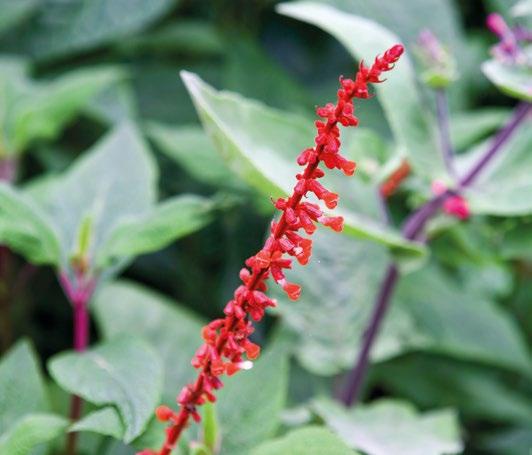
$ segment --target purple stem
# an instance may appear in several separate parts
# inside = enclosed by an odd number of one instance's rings
[[[18,160],[15,158],[4,158],[0,160],[0,181],[9,183],[13,183],[16,179],[18,171]]]
[[[64,271],[59,274],[59,280],[67,297],[71,304],[73,309],[73,347],[78,352],[84,352],[89,344],[90,334],[90,321],[87,307],[94,290],[95,285],[94,280],[85,280],[83,276],[78,276],[74,284],[70,278]],[[82,398],[74,394],[71,398],[70,414],[69,417],[72,422],[79,420],[82,411],[83,403]],[[77,438],[77,433],[72,432],[68,434],[66,452],[67,455],[74,455],[76,452]]]
[[[347,407],[353,405],[359,397],[369,364],[369,358],[372,346],[377,336],[389,306],[392,295],[398,280],[398,270],[396,265],[392,263],[389,266],[380,288],[367,329],[364,335],[363,344],[354,367],[348,374],[345,387],[340,398]],[[515,110],[511,119],[496,135],[488,149],[479,160],[459,182],[459,190],[471,185],[494,157],[502,150],[505,143],[532,110],[532,103],[521,103]],[[434,197],[407,218],[403,226],[402,233],[405,238],[411,240],[419,240],[427,222],[439,209],[442,204],[449,195],[453,194],[453,190],[449,190],[444,193]]]
[[[447,97],[446,93],[444,89],[439,89],[435,91],[436,99],[436,104],[437,118],[440,140],[441,149],[445,165],[449,173],[452,177],[456,177],[456,171],[454,167],[454,153],[450,138],[449,117],[449,111]]]

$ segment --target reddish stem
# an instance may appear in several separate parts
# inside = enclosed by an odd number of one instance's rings
[[[87,307],[94,289],[94,280],[88,280],[83,276],[77,276],[74,284],[66,273],[62,272],[59,275],[59,280],[67,297],[73,308],[73,348],[78,352],[84,352],[89,344],[90,336],[90,320]],[[72,423],[80,419],[83,407],[83,402],[82,398],[76,395],[72,395],[71,400],[69,417]],[[67,435],[66,455],[75,455],[77,443],[77,433],[71,432]]]

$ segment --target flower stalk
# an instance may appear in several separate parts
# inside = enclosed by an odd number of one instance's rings
[[[329,103],[315,110],[320,119],[315,122],[317,133],[314,146],[303,150],[296,160],[298,164],[305,167],[303,172],[296,176],[297,182],[291,195],[286,198],[279,198],[275,203],[275,207],[282,212],[280,218],[271,224],[270,235],[260,251],[248,259],[240,273],[242,283],[224,309],[225,317],[213,321],[204,327],[202,332],[204,343],[195,354],[191,364],[199,371],[196,381],[184,387],[178,397],[179,412],[162,405],[156,410],[158,420],[169,423],[165,441],[159,451],[145,450],[137,455],[170,455],[190,419],[199,422],[198,406],[216,400],[215,391],[223,386],[220,376],[224,374],[231,375],[248,367],[250,362],[259,356],[260,347],[248,339],[254,330],[252,321],[258,322],[263,318],[266,308],[276,306],[276,301],[265,294],[267,289],[266,280],[270,277],[281,286],[291,300],[297,300],[301,292],[300,286],[287,280],[283,271],[292,267],[291,255],[302,265],[308,264],[313,241],[297,232],[302,231],[309,236],[315,231],[318,223],[340,232],[343,227],[343,217],[325,215],[319,205],[305,200],[309,192],[323,202],[328,209],[334,209],[338,202],[338,195],[324,187],[318,180],[326,174],[320,165],[330,169],[337,168],[348,176],[353,176],[356,165],[339,154],[340,142],[340,124],[346,127],[358,125],[358,120],[354,115],[353,98],[370,98],[368,84],[383,82],[380,78],[383,72],[391,70],[404,51],[403,46],[395,45],[376,59],[370,68],[361,63],[354,79],[341,78],[336,104]]]

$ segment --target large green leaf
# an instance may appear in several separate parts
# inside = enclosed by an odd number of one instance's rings
[[[264,443],[252,451],[250,455],[351,455],[355,455],[355,452],[349,448],[335,435],[325,428],[317,426],[309,426],[292,431],[281,438]]]
[[[0,364],[0,435],[4,434],[18,420],[28,414],[44,412],[48,410],[48,404],[39,366],[33,349],[28,341],[19,341],[10,351],[4,355]]]
[[[366,406],[359,405],[355,410],[349,410],[328,399],[320,399],[314,403],[313,408],[329,427],[341,437],[350,447],[361,450],[370,455],[445,455],[461,453],[463,449],[456,415],[450,410],[433,411],[421,414],[409,403],[400,401],[383,399]]]
[[[55,228],[53,222],[47,216],[31,199],[5,184],[0,184],[0,243],[8,245],[17,252],[23,255],[30,261],[37,264],[44,263],[58,263],[60,259],[61,249],[58,233]]]
[[[285,114],[234,94],[225,92],[218,92],[191,73],[183,72],[182,77],[196,106],[199,116],[221,155],[241,178],[269,197],[283,196],[291,191],[294,181],[294,176],[298,171],[295,161],[297,154],[309,144],[314,134],[310,122],[290,114]],[[384,225],[379,219],[380,214],[377,191],[371,186],[365,184],[356,178],[350,180],[332,172],[325,182],[343,197],[343,203],[336,211],[345,217],[345,232],[352,235],[377,241],[405,253],[419,255],[422,251],[419,246],[403,239],[399,233]]]
[[[288,363],[287,348],[284,340],[278,339],[262,354],[249,371],[242,371],[233,377],[226,379],[224,388],[218,392],[217,409],[221,429],[222,447],[220,455],[247,455],[253,447],[274,435],[280,424],[280,416],[285,404],[288,385]]]
[[[360,348],[360,343],[385,270],[390,259],[383,247],[326,231],[319,231],[313,237],[313,252],[311,262],[305,268],[297,267],[288,273],[289,279],[302,285],[302,293],[299,302],[290,302],[277,287],[271,288],[280,302],[278,310],[283,316],[283,321],[298,334],[295,349],[299,360],[307,369],[318,374],[334,374],[351,367]],[[406,350],[424,345],[425,336],[420,335],[411,316],[401,308],[392,307],[372,354],[373,360],[378,361],[394,356]]]
[[[132,125],[124,124],[110,133],[77,161],[60,177],[30,186],[29,194],[34,197],[47,213],[59,233],[62,253],[61,266],[67,267],[71,256],[78,248],[78,237],[82,224],[88,219],[90,226],[90,259],[94,258],[102,245],[106,242],[117,224],[125,220],[146,214],[153,207],[156,197],[156,182],[157,172],[153,158],[136,129]]]
[[[482,69],[487,78],[499,88],[503,92],[508,95],[528,102],[532,102],[532,70],[525,65],[520,66],[514,65],[508,65],[494,59],[486,62],[482,65]]]
[[[51,414],[40,414],[35,413],[27,415],[15,423],[7,432],[0,436],[0,453],[12,455],[29,455],[37,445],[50,441],[63,434],[68,424],[67,419]]]
[[[21,43],[37,58],[45,58],[58,57],[78,52],[84,52],[111,42],[117,41],[145,28],[168,12],[178,2],[174,0],[75,0],[67,2],[58,2],[54,0],[40,1],[40,8],[37,16],[26,28],[22,29]]]
[[[201,228],[212,220],[213,201],[201,197],[190,195],[183,195],[166,200],[144,215],[130,220],[126,219],[118,224],[112,229],[106,242],[102,247],[96,260],[99,266],[103,266],[115,258],[135,256],[144,253],[158,250],[166,246],[174,240],[187,235]]]
[[[163,381],[163,366],[160,358],[150,346],[136,338],[120,337],[103,344],[84,353],[63,353],[52,358],[49,363],[49,370],[53,378],[66,390],[82,397],[88,401],[97,405],[106,405],[111,404],[117,407],[125,425],[124,441],[129,442],[143,432],[154,410],[160,399]]]
[[[465,194],[474,213],[479,213],[503,216],[511,216],[526,215],[532,213],[532,182],[529,176],[532,169],[532,158],[530,151],[532,144],[532,129],[523,124],[518,131],[510,138],[500,151],[497,157],[482,174],[472,187],[468,188]],[[472,157],[483,151],[489,145],[485,144],[468,154]]]
[[[97,94],[123,76],[121,72],[113,68],[95,68],[81,69],[67,73],[51,81],[35,81],[28,78],[24,62],[5,58],[0,60],[0,70],[4,73],[0,75],[0,92],[4,101],[0,107],[0,122],[3,132],[2,141],[0,145],[3,154],[12,155],[23,153],[35,140],[49,140],[55,138],[69,121]],[[17,70],[13,71],[14,66]]]
[[[202,320],[190,312],[176,305],[169,299],[146,288],[136,284],[125,281],[119,281],[104,286],[96,295],[92,306],[99,327],[105,339],[111,339],[119,335],[124,335],[133,332],[147,340],[157,351],[165,364],[165,375],[163,401],[168,404],[175,404],[175,396],[179,388],[194,378],[196,372],[190,365],[190,360],[202,341],[201,336]]]
[[[435,141],[435,127],[433,119],[424,109],[416,86],[415,71],[407,53],[400,60],[384,84],[377,84],[376,91],[393,133],[398,144],[409,157],[416,170],[430,179],[445,175],[444,166]],[[314,2],[303,1],[282,4],[278,7],[279,13],[316,25],[336,37],[356,59],[364,59],[368,64],[372,62],[375,56],[401,41],[396,35],[373,21],[341,11],[331,6]]]
[[[402,278],[392,304],[401,307],[411,315],[415,322],[416,330],[425,338],[424,349],[441,353],[459,358],[481,362],[521,371],[528,375],[532,374],[532,362],[524,340],[514,320],[503,310],[487,297],[471,290],[447,278],[442,271],[432,268],[426,268]]]

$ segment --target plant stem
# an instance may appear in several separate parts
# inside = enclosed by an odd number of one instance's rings
[[[84,352],[89,344],[90,334],[90,321],[87,307],[94,289],[94,283],[92,280],[86,281],[83,276],[77,277],[77,281],[74,285],[66,273],[60,273],[59,279],[65,293],[73,308],[73,347],[78,352]],[[72,395],[71,400],[69,419],[73,422],[79,420],[83,406],[82,398],[76,395]],[[75,455],[77,442],[77,433],[71,432],[67,437],[66,455]]]
[[[340,398],[345,405],[350,406],[356,402],[360,394],[369,364],[370,352],[386,314],[395,287],[398,281],[398,270],[396,265],[392,263],[389,266],[380,288],[367,329],[364,336],[363,344],[354,367],[348,374],[344,390]],[[532,110],[532,103],[522,103],[517,106],[511,119],[495,136],[490,146],[486,151],[459,182],[458,190],[466,188],[472,184],[486,167],[503,148],[502,147],[526,118]],[[427,222],[439,209],[442,204],[449,195],[454,194],[451,189],[430,200],[407,218],[403,226],[402,233],[407,240],[419,240]]]
[[[347,383],[341,397],[343,403],[347,406],[351,406],[358,397],[360,391],[364,380],[369,361],[370,350],[378,334],[382,321],[390,303],[392,294],[394,290],[398,277],[398,267],[393,263],[389,265],[377,297],[372,316],[364,335],[363,344],[359,354],[359,358],[356,367],[349,372],[347,379]]]
[[[15,158],[9,158],[8,157],[0,159],[0,181],[9,183],[13,183],[16,179],[18,171],[18,160]]]
[[[449,173],[452,177],[456,177],[456,171],[454,165],[454,153],[450,138],[449,117],[449,111],[447,97],[446,93],[444,89],[438,89],[435,91],[436,101],[437,120],[440,138],[440,142],[443,159],[446,167]]]

